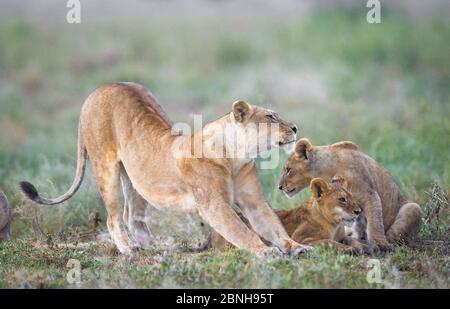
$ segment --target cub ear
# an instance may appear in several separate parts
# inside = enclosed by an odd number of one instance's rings
[[[234,102],[232,106],[232,110],[234,117],[237,122],[243,122],[249,119],[251,115],[253,110],[252,106],[248,103],[242,100],[239,100]]]
[[[348,183],[347,181],[344,177],[337,175],[335,175],[331,180],[331,184],[333,185],[337,185],[345,189],[349,188],[348,187]]]
[[[315,178],[311,181],[310,185],[310,189],[312,193],[313,197],[317,199],[322,197],[323,195],[329,191],[329,187],[328,185],[323,179],[319,178]]]
[[[303,138],[299,140],[298,140],[295,147],[295,154],[299,157],[303,159],[307,160],[310,158],[310,154],[312,150],[313,147],[309,140],[307,138]]]

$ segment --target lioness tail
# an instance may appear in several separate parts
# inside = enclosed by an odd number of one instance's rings
[[[87,158],[87,153],[86,148],[84,144],[81,132],[81,126],[79,126],[78,133],[78,141],[77,166],[75,178],[71,186],[67,192],[61,196],[53,199],[45,198],[40,195],[34,185],[27,181],[23,181],[19,183],[20,188],[23,193],[28,199],[33,201],[36,203],[44,205],[52,205],[61,203],[69,199],[76,193],[80,186],[84,177]]]

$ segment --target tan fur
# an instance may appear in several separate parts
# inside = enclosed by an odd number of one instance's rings
[[[361,211],[360,207],[353,201],[352,194],[348,191],[346,182],[340,177],[334,177],[330,185],[320,178],[313,179],[310,186],[313,194],[304,204],[297,208],[288,211],[280,210],[276,212],[286,230],[293,240],[304,244],[313,245],[328,244],[334,246],[339,250],[351,253],[364,253],[369,252],[368,246],[346,235],[345,232],[343,221],[354,219]],[[203,245],[203,250],[210,247],[217,250],[221,250],[234,247],[217,233],[213,231],[210,236],[208,246]],[[337,211],[337,206],[343,211]]]
[[[336,173],[346,178],[355,201],[360,205],[367,220],[367,227],[359,226],[354,229],[359,231],[358,236],[362,236],[361,230],[367,230],[367,237],[373,249],[387,250],[393,247],[388,242],[394,242],[404,241],[416,235],[419,228],[422,214],[420,206],[414,203],[409,203],[402,195],[391,175],[376,161],[359,150],[357,146],[350,142],[342,142],[326,146],[314,146],[306,139],[300,139],[296,145],[296,152],[286,161],[282,174],[279,187],[289,196],[293,196],[307,186],[311,179],[318,177],[328,180]],[[358,220],[356,224],[364,224],[366,220]]]
[[[253,157],[237,158],[222,158],[216,154],[226,150],[216,146],[217,130],[231,124],[231,131],[239,136],[239,144],[256,150],[256,140],[262,136],[272,146],[291,144],[295,141],[296,126],[281,119],[272,111],[240,101],[233,103],[232,112],[212,122],[191,136],[172,133],[172,122],[152,95],[141,85],[130,83],[113,83],[99,88],[90,95],[83,106],[80,118],[79,149],[77,175],[69,193],[55,200],[42,198],[30,183],[21,183],[22,189],[28,197],[39,203],[50,204],[70,198],[81,182],[87,154],[91,162],[100,192],[108,212],[107,227],[120,252],[130,253],[134,244],[128,237],[127,227],[138,246],[146,248],[152,243],[153,237],[145,223],[145,211],[147,203],[159,208],[190,212],[196,212],[220,234],[237,247],[260,253],[268,249],[256,233],[270,241],[284,252],[299,253],[306,249],[288,236],[275,214],[264,199]],[[272,137],[270,129],[265,135],[258,129],[257,133],[245,130],[245,125],[251,123],[257,124],[276,122],[280,127],[279,137]],[[255,228],[255,232],[247,227],[232,209],[234,203],[238,204],[242,211]],[[194,146],[199,142],[210,157],[194,157]],[[125,198],[125,205],[123,213],[119,204],[120,196],[119,191],[121,184]],[[173,156],[173,149],[190,156]],[[207,147],[206,140],[214,142],[212,147]]]
[[[6,197],[2,191],[0,191],[0,243],[4,241],[9,240],[10,236],[10,227],[12,218],[12,214],[11,207]]]

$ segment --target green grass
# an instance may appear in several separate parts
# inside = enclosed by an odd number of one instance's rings
[[[450,23],[445,16],[413,17],[387,6],[381,25],[370,25],[365,20],[365,8],[317,9],[298,18],[288,14],[282,19],[274,17],[258,19],[258,11],[243,11],[230,16],[221,14],[220,4],[209,4],[213,18],[194,17],[173,9],[174,20],[136,17],[137,23],[116,20],[98,24],[87,22],[74,26],[63,23],[37,22],[24,16],[0,19],[0,187],[8,196],[16,212],[12,242],[0,245],[0,287],[66,287],[67,261],[72,258],[80,260],[83,271],[83,287],[343,287],[381,288],[402,287],[448,287],[449,269],[448,238],[448,204],[438,202],[432,193],[437,186],[442,197],[447,197],[450,184],[450,162],[447,157],[450,146]],[[407,197],[421,204],[428,215],[422,227],[419,243],[413,248],[401,247],[386,256],[378,256],[385,280],[383,284],[371,284],[366,281],[368,257],[341,256],[328,248],[320,248],[299,259],[272,257],[261,260],[243,251],[191,253],[185,248],[195,246],[207,233],[197,216],[150,211],[149,226],[160,239],[154,248],[139,255],[137,261],[130,262],[114,253],[104,240],[87,248],[71,247],[75,242],[94,241],[98,235],[105,235],[105,212],[90,171],[79,192],[68,202],[60,206],[38,207],[24,201],[17,189],[17,182],[26,179],[36,184],[44,195],[55,196],[65,191],[72,180],[75,168],[76,136],[79,111],[83,101],[92,90],[104,83],[119,80],[140,81],[153,92],[174,120],[191,122],[190,114],[201,114],[209,121],[228,111],[233,101],[239,98],[277,110],[283,116],[299,125],[301,136],[309,137],[316,145],[351,139],[389,170]],[[286,157],[283,153],[277,169],[260,171],[267,199],[274,208],[293,208],[308,196],[307,190],[290,201],[276,189],[282,165]],[[102,220],[100,227],[95,226],[92,219],[97,214]]]
[[[66,282],[66,275],[72,268],[66,265],[70,258],[78,260],[81,266],[81,282],[79,286],[85,288],[206,288],[389,288],[448,288],[447,281],[449,259],[437,247],[431,253],[423,249],[414,249],[399,247],[388,256],[354,257],[337,253],[331,248],[320,247],[298,259],[270,256],[264,259],[260,259],[247,252],[239,250],[232,250],[224,252],[208,252],[197,254],[186,252],[180,244],[176,249],[164,249],[157,247],[140,254],[132,263],[122,256],[111,255],[106,246],[94,244],[87,249],[66,248],[63,244],[57,247],[37,246],[30,241],[21,240],[3,246],[0,252],[0,262],[11,266],[0,270],[0,287],[77,287]],[[370,261],[374,259],[379,261],[381,278],[374,283],[367,280],[374,265]]]

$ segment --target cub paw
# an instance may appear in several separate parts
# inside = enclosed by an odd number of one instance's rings
[[[363,255],[371,255],[373,253],[371,249],[368,245],[363,244],[359,247],[361,250]]]
[[[370,248],[372,252],[377,253],[379,252],[380,253],[390,252],[394,250],[394,245],[391,244],[385,241],[381,242],[375,242],[370,245]]]
[[[368,246],[360,246],[356,247],[350,247],[345,249],[344,252],[348,254],[353,256],[370,255],[371,253],[371,251]]]

